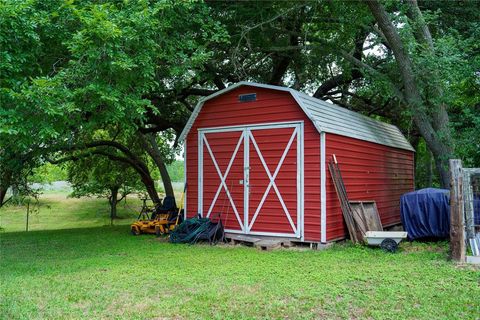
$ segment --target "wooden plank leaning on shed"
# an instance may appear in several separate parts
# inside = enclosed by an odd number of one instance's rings
[[[335,154],[329,162],[329,169],[340,204],[350,237],[353,243],[362,242],[367,231],[383,231],[383,229],[378,212],[375,201],[349,201],[342,175]]]
[[[349,203],[345,187],[335,156],[334,155],[333,160],[330,160],[328,166],[341,207],[343,215],[349,234],[350,238],[353,243],[356,243],[363,238],[357,235],[355,224],[353,217],[353,211]]]
[[[361,201],[349,201],[350,205],[356,214],[361,217],[364,224],[364,229],[368,231],[383,231],[383,227],[381,222],[376,204],[376,202],[372,200],[367,201],[363,200]]]

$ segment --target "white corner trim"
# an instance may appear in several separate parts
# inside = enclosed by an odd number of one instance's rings
[[[321,166],[320,179],[321,187],[320,191],[321,197],[320,202],[321,200],[321,242],[325,244],[327,239],[326,234],[327,230],[326,225],[326,152],[326,136],[325,132],[320,132],[320,160]]]
[[[183,205],[184,215],[184,220],[188,219],[187,218],[187,194],[188,190],[187,179],[187,143],[185,140],[184,147],[184,151],[183,155],[184,161],[184,201]]]

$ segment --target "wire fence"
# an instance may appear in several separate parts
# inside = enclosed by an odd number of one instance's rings
[[[480,255],[480,168],[463,168],[463,195],[465,219],[466,240],[470,245],[473,255]]]

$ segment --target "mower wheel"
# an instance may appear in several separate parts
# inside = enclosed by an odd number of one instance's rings
[[[155,226],[155,233],[156,237],[160,237],[161,235],[160,227],[159,226]]]
[[[136,227],[132,226],[131,229],[131,231],[132,235],[137,236],[141,234],[141,233],[138,227]]]

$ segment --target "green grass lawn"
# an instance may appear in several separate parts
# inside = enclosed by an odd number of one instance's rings
[[[387,254],[377,249],[341,244],[323,251],[288,249],[266,252],[243,246],[173,245],[152,236],[131,237],[128,225],[104,226],[102,221],[96,221],[97,227],[23,232],[0,232],[0,319],[96,319],[100,318],[121,319],[224,319],[228,318],[329,319],[357,318],[364,319],[478,319],[480,315],[480,270],[470,266],[459,266],[447,261],[447,244],[403,243],[398,254]],[[72,220],[75,226],[88,226],[87,220],[95,215],[100,205],[87,201],[58,207],[52,199],[51,208],[58,216],[79,214],[83,219]],[[8,230],[10,225],[1,223]]]

